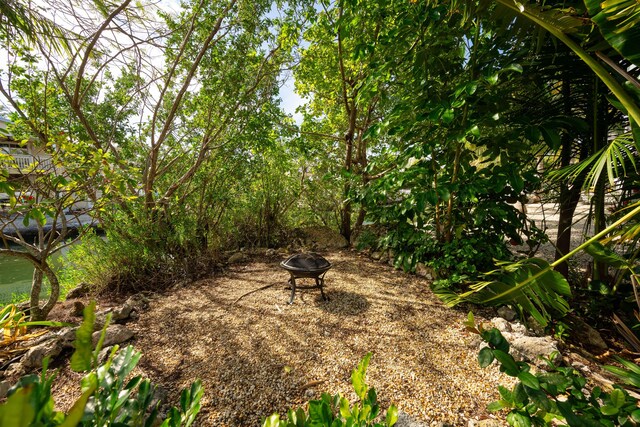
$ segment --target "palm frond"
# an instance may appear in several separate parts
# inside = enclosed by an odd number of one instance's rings
[[[552,180],[566,180],[570,182],[574,182],[581,176],[586,174],[583,185],[583,189],[587,190],[595,186],[603,172],[606,171],[608,181],[611,186],[615,185],[616,179],[621,178],[627,175],[627,168],[633,168],[637,174],[637,153],[632,134],[630,132],[619,135],[606,146],[588,158],[581,162],[550,173],[549,175]]]
[[[600,32],[607,42],[619,53],[634,64],[640,67],[640,3],[636,0],[585,0],[584,3],[588,10],[592,20],[597,26]]]
[[[525,312],[531,314],[541,325],[546,326],[552,314],[563,315],[568,312],[569,306],[564,297],[571,295],[569,284],[562,275],[552,270],[547,261],[537,258],[532,258],[514,262],[498,262],[499,269],[486,273],[486,277],[493,280],[477,282],[469,286],[470,291],[460,294],[456,294],[448,290],[434,288],[435,293],[441,298],[446,305],[451,306],[464,302],[487,305],[516,304]]]

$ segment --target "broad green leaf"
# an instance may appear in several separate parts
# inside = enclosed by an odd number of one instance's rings
[[[386,425],[387,427],[391,427],[395,425],[398,419],[398,410],[396,406],[392,404],[388,409],[386,415]]]
[[[593,257],[597,261],[608,264],[612,267],[617,268],[629,268],[629,264],[627,260],[621,256],[617,254],[610,249],[604,246],[598,242],[594,242],[585,248],[584,251]]]
[[[604,415],[610,416],[618,414],[619,410],[617,407],[610,405],[604,405],[600,407],[600,412]]]
[[[617,408],[621,408],[625,403],[626,399],[625,395],[623,391],[619,389],[614,389],[610,392],[609,396],[609,400],[613,406]]]
[[[515,361],[512,356],[500,350],[494,350],[493,353],[496,359],[500,362],[505,373],[510,376],[516,377],[519,375],[520,371]]]
[[[20,388],[7,398],[6,402],[0,405],[0,426],[23,427],[29,427],[36,414],[35,409],[31,403],[32,394],[34,390],[35,385],[32,384],[25,387]]]
[[[482,368],[484,368],[490,365],[494,360],[493,350],[492,349],[488,347],[483,347],[485,348],[481,349],[478,355],[478,360],[481,367]]]
[[[528,372],[522,372],[517,375],[518,379],[526,386],[532,389],[537,390],[539,389],[540,385],[538,380],[535,376]]]
[[[92,352],[93,348],[92,343],[92,337],[95,319],[95,301],[91,301],[89,305],[84,308],[84,318],[82,323],[76,332],[75,349],[70,362],[71,369],[77,372],[82,372],[90,370],[92,366]]]

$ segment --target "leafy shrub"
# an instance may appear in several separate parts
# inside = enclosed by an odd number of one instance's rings
[[[551,425],[555,419],[572,427],[597,426],[633,426],[640,422],[640,410],[637,406],[638,401],[630,396],[627,392],[617,385],[608,393],[597,387],[587,390],[587,380],[571,367],[563,367],[556,365],[554,361],[558,353],[552,354],[546,361],[548,370],[534,373],[530,372],[530,365],[525,362],[517,362],[509,353],[509,344],[497,329],[486,330],[480,325],[476,325],[471,312],[465,325],[469,331],[479,334],[489,346],[480,350],[478,358],[481,367],[487,367],[496,359],[502,372],[519,380],[511,390],[500,385],[499,390],[501,399],[489,405],[488,409],[492,411],[508,410],[506,421],[513,426],[538,426]]]
[[[339,427],[343,426],[358,427],[391,427],[397,422],[397,408],[392,404],[387,411],[384,423],[374,422],[380,412],[380,407],[377,402],[377,394],[375,389],[368,387],[365,380],[366,372],[372,353],[367,353],[352,373],[351,378],[353,387],[360,401],[354,405],[350,405],[349,401],[338,393],[334,397],[324,392],[319,400],[313,400],[309,402],[307,412],[300,408],[296,410],[289,409],[285,418],[281,420],[279,414],[273,414],[264,421],[262,427],[325,427]]]
[[[161,425],[157,420],[159,402],[154,402],[154,387],[149,380],[136,376],[127,381],[128,377],[139,361],[141,354],[129,346],[120,352],[118,346],[114,346],[106,362],[102,365],[98,365],[98,356],[101,349],[109,319],[106,323],[96,348],[92,348],[92,339],[95,303],[85,308],[85,319],[76,332],[75,351],[71,360],[71,368],[78,372],[88,372],[81,381],[82,394],[73,405],[68,414],[56,411],[51,393],[51,389],[56,373],[49,375],[47,368],[48,360],[45,360],[41,376],[32,374],[23,377],[10,389],[6,402],[0,405],[0,425],[20,427],[35,426],[43,427],[56,426],[80,426],[84,427],[113,426],[152,426],[159,425],[166,427],[191,426],[200,409],[200,401],[203,391],[199,380],[194,382],[190,388],[182,391],[180,402],[180,409],[171,408]]]
[[[414,271],[418,262],[422,263],[431,268],[435,272],[437,280],[433,286],[451,288],[471,278],[475,278],[479,273],[494,268],[494,259],[505,260],[512,257],[502,237],[490,234],[466,234],[449,242],[439,242],[431,234],[411,230],[408,236],[406,231],[395,230],[388,234],[382,241],[382,246],[391,248],[395,254],[394,265],[406,271]]]

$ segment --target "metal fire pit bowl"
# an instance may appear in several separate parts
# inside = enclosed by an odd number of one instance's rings
[[[281,262],[280,266],[291,274],[288,283],[291,289],[291,296],[288,304],[293,304],[295,296],[296,289],[319,289],[324,300],[328,300],[323,290],[325,273],[331,268],[332,264],[320,255],[313,253],[301,253],[290,257],[286,260]],[[296,281],[297,278],[314,278],[316,284],[313,286],[297,286]]]

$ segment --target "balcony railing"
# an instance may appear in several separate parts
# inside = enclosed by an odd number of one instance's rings
[[[12,154],[14,161],[14,167],[9,169],[16,169],[23,173],[27,173],[32,171],[51,170],[53,167],[53,165],[50,157],[42,157],[30,155],[18,154]]]

